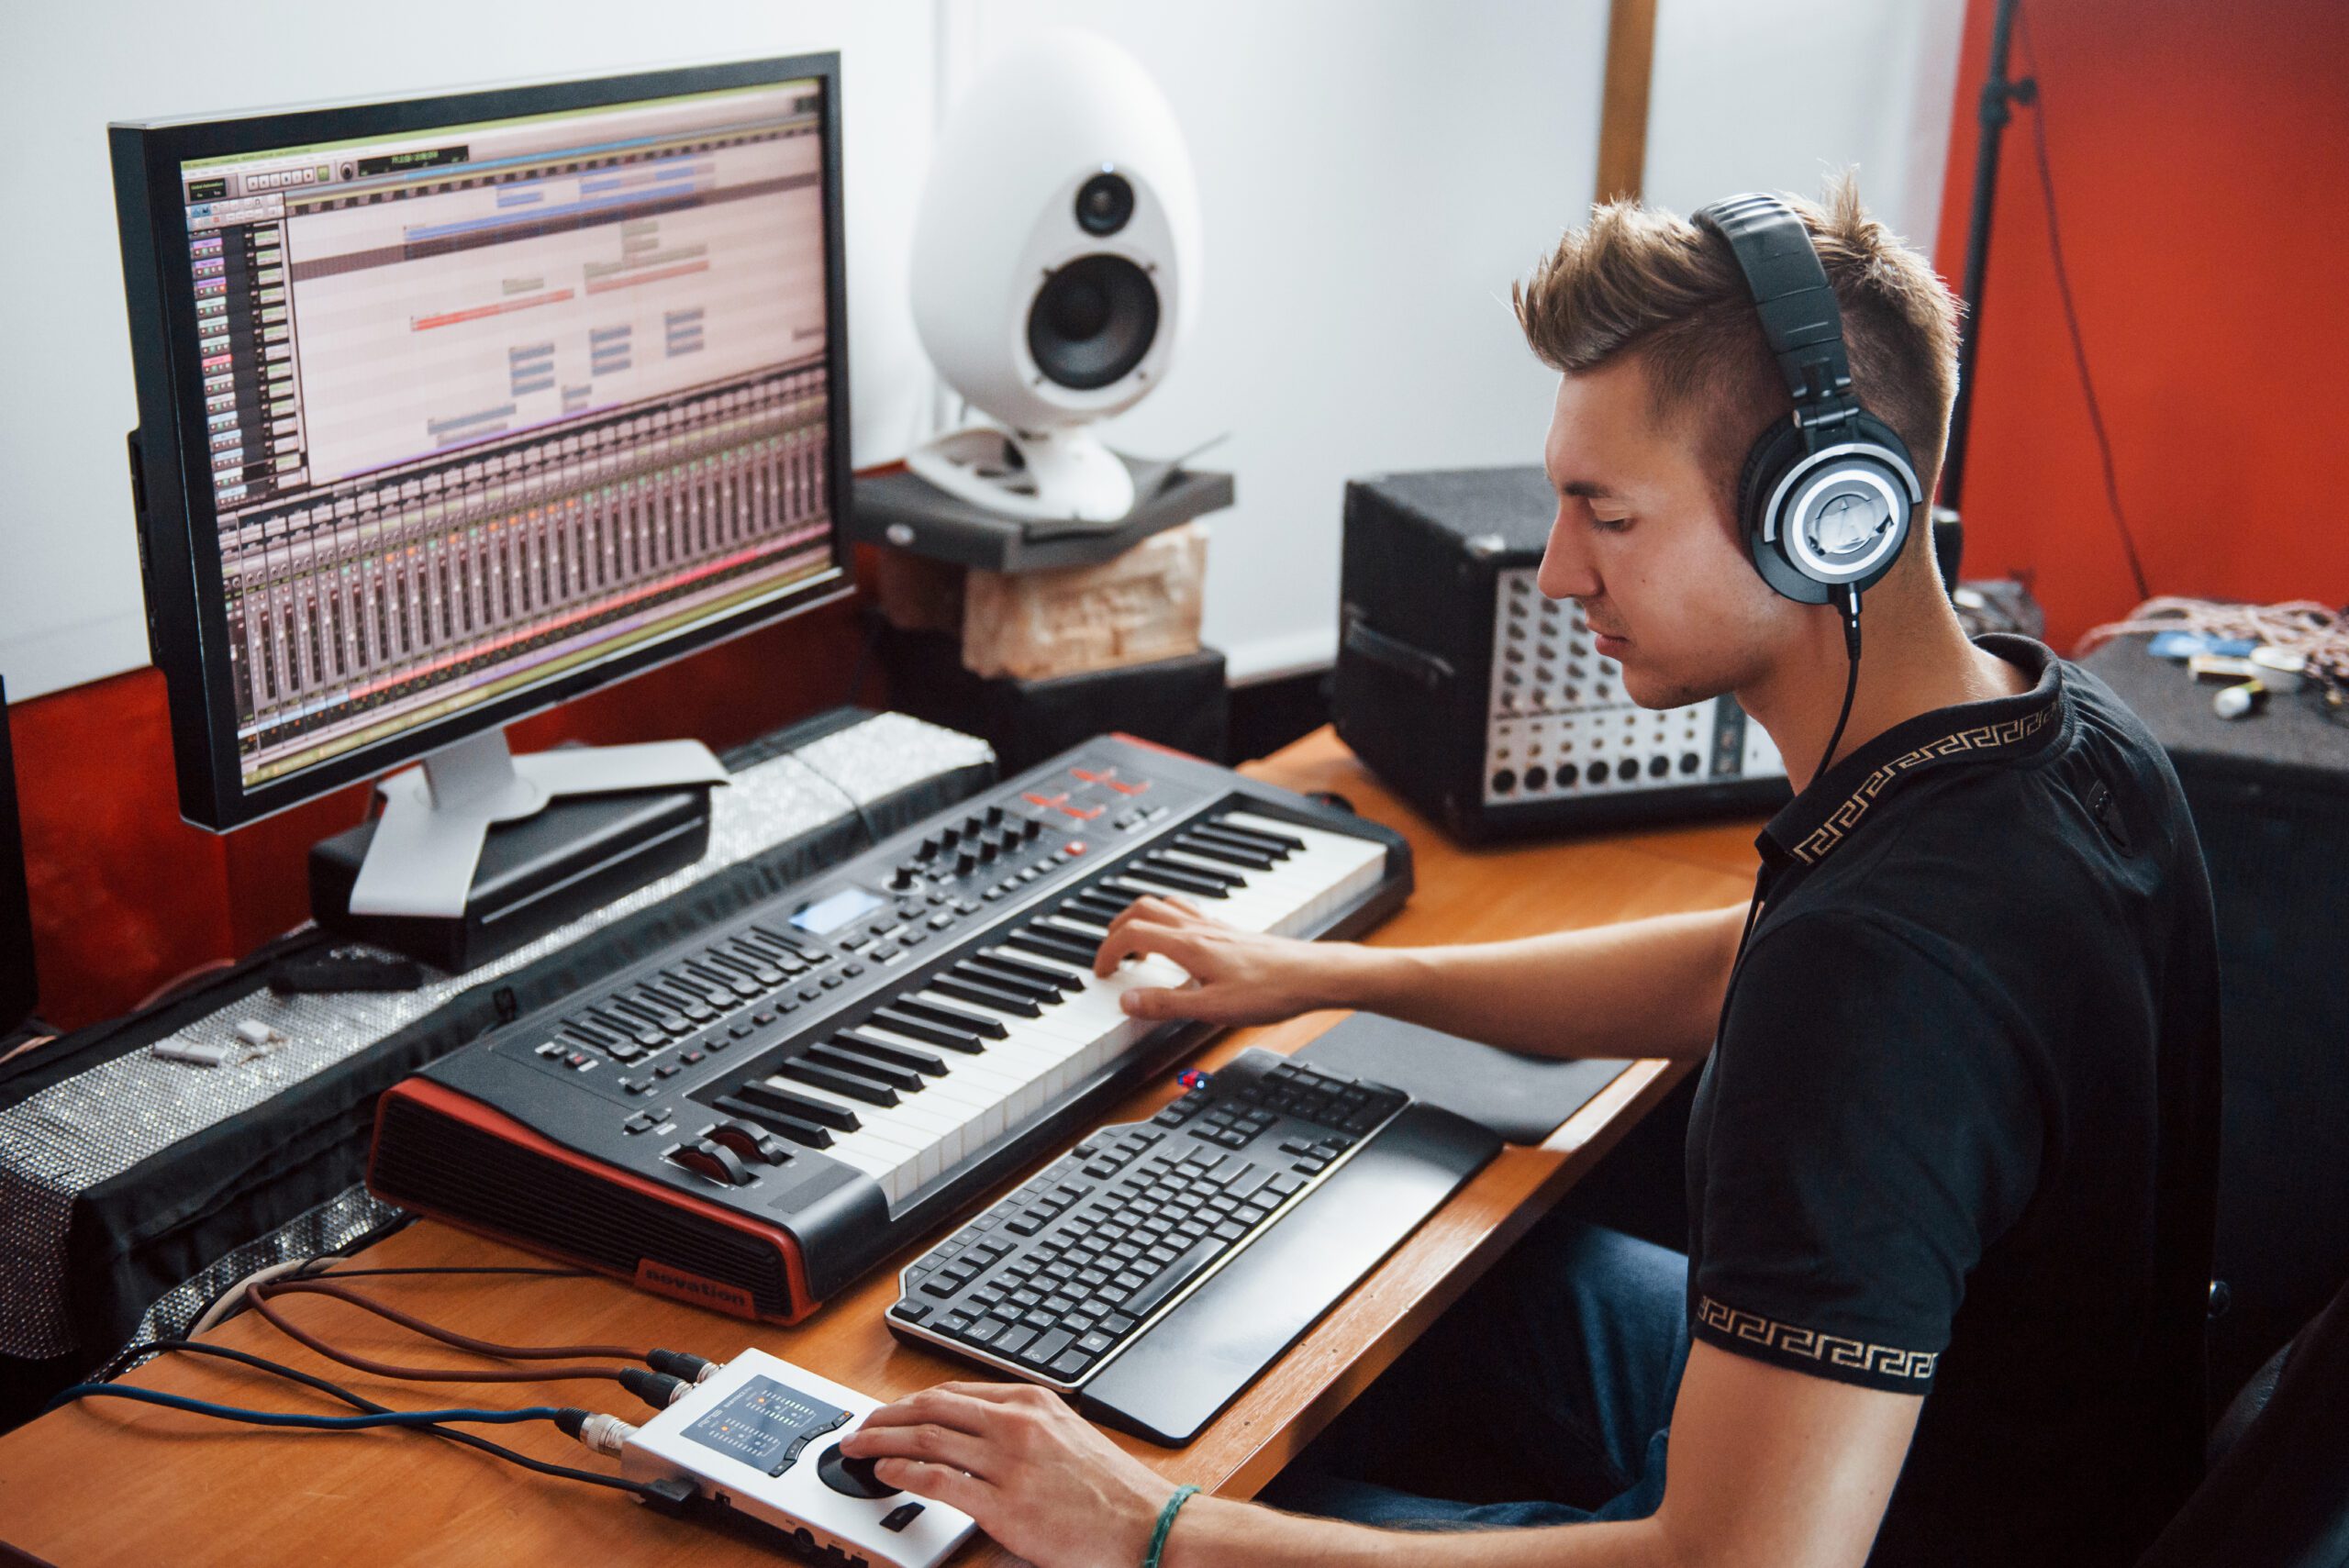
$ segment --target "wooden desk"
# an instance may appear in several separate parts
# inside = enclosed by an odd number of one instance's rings
[[[157,1408],[95,1399],[0,1436],[0,1539],[63,1568],[113,1562],[197,1565],[355,1561],[460,1565],[550,1562],[708,1567],[776,1561],[756,1545],[639,1508],[620,1495],[530,1474],[470,1450],[402,1432],[288,1434]],[[1235,1497],[1254,1495],[1669,1089],[1686,1069],[1638,1062],[1539,1148],[1508,1148],[1193,1443],[1176,1451],[1120,1439],[1160,1473]],[[1451,843],[1392,797],[1325,728],[1248,770],[1296,790],[1332,789],[1410,838],[1417,858],[1418,893],[1371,940],[1398,946],[1498,939],[1742,901],[1754,866],[1750,824],[1687,828],[1515,849],[1468,851]],[[438,1321],[502,1341],[662,1344],[719,1359],[752,1344],[885,1399],[973,1372],[957,1362],[897,1343],[882,1326],[901,1257],[796,1329],[746,1323],[593,1278],[423,1276],[370,1281],[375,1293]],[[211,1338],[327,1376],[386,1405],[575,1403],[631,1414],[610,1384],[473,1387],[384,1383],[323,1361],[247,1313]],[[275,1408],[344,1409],[275,1379],[200,1357],[154,1360],[130,1380],[214,1401]],[[369,1251],[356,1266],[529,1263],[529,1256],[427,1220]],[[348,1349],[412,1364],[439,1364],[429,1347],[355,1309],[322,1298],[288,1298],[288,1310],[330,1329]],[[1252,1044],[1292,1051],[1343,1016],[1325,1012],[1222,1037],[1200,1057],[1210,1067]],[[608,1466],[550,1429],[536,1426],[474,1429],[557,1463]],[[1104,1120],[1141,1119],[1174,1095],[1170,1084],[1141,1092]],[[957,1558],[957,1568],[1010,1561],[984,1540]]]

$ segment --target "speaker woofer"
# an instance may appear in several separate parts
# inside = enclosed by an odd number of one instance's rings
[[[1113,384],[1130,373],[1148,353],[1158,330],[1160,309],[1156,287],[1142,268],[1120,255],[1097,254],[1077,259],[1051,274],[1031,303],[1027,327],[1028,346],[1040,371],[1053,383],[1075,390],[1091,390]]]

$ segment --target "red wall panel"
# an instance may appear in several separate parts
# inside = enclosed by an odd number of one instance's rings
[[[2060,307],[2029,118],[2043,111],[2065,258],[2127,516],[2153,591],[2256,600],[2349,598],[2349,309],[2342,284],[2349,261],[2349,5],[2325,0],[2028,0],[2009,70],[2039,77],[2043,108],[2019,107],[2003,143],[1964,500],[1967,575],[2029,573],[2058,647],[2132,607],[2136,596],[2103,495],[2099,461]],[[1970,0],[1936,263],[1954,284],[1962,270],[1993,0]]]

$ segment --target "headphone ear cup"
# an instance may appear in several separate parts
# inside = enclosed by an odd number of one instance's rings
[[[1873,444],[1886,448],[1899,459],[1901,464],[1913,475],[1916,467],[1913,457],[1899,436],[1888,425],[1864,410],[1856,412],[1853,423],[1854,432]],[[1912,506],[1922,498],[1913,497]]]
[[[1739,483],[1740,523],[1748,557],[1770,586],[1783,596],[1806,604],[1826,604],[1831,596],[1830,588],[1798,571],[1785,550],[1782,531],[1773,539],[1766,513],[1770,495],[1791,464],[1804,452],[1800,432],[1789,419],[1775,423],[1758,438],[1747,454]]]

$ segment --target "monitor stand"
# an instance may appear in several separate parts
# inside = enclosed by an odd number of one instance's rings
[[[533,816],[555,797],[727,783],[727,770],[701,741],[677,740],[608,747],[561,748],[517,757],[509,751],[503,729],[493,729],[429,753],[420,763],[381,781],[383,809],[347,903],[351,915],[456,918],[464,916],[489,827]]]

